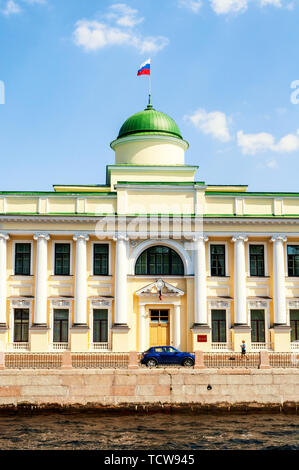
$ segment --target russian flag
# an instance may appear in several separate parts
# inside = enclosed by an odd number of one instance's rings
[[[150,75],[150,59],[149,59],[141,65],[137,73],[137,76],[146,75]]]

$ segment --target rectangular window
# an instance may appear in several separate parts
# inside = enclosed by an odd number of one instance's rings
[[[291,341],[299,341],[299,310],[291,310],[290,313],[290,317],[291,335]]]
[[[164,324],[168,324],[169,322],[169,311],[167,310],[151,310],[150,313],[150,319],[151,323]]]
[[[93,274],[96,275],[108,275],[109,273],[109,245],[107,244],[94,244],[94,251],[93,256],[94,254],[93,263]]]
[[[265,275],[264,250],[264,245],[249,245],[250,267],[250,276],[253,276],[264,277]]]
[[[15,246],[15,275],[30,275],[31,273],[31,244],[29,243],[16,243]]]
[[[212,321],[212,342],[226,342],[226,311],[224,310],[213,310],[211,311]]]
[[[251,310],[251,341],[254,343],[264,343],[265,341],[265,319],[264,310]]]
[[[27,343],[29,340],[29,309],[15,309],[14,312],[14,342],[23,342]]]
[[[288,276],[292,277],[296,277],[299,276],[299,245],[293,245],[295,246],[288,245],[287,248],[288,268]]]
[[[66,343],[68,343],[68,331],[69,315],[69,311],[66,309],[55,309],[54,312],[54,325],[53,342]]]
[[[225,245],[212,245],[210,246],[211,266],[211,276],[222,276],[222,277],[226,275],[225,270]]]
[[[56,243],[55,246],[55,265],[54,274],[57,275],[70,275],[70,244],[68,243]]]
[[[96,343],[107,343],[108,341],[108,310],[104,309],[94,309],[93,312],[93,342]]]

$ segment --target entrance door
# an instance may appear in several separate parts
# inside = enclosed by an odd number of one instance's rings
[[[169,317],[169,310],[156,310],[152,309],[154,310],[150,310],[150,347],[157,346],[165,346],[169,345],[170,340]]]

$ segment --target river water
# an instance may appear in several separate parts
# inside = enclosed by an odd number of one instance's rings
[[[299,415],[269,414],[228,414],[224,415],[202,414],[162,414],[110,415],[79,413],[69,414],[53,413],[27,415],[19,414],[7,416],[0,415],[0,450],[11,449],[50,450],[59,449],[70,450],[74,449],[91,450],[147,450],[198,450],[202,449],[213,450],[236,449],[245,450],[276,449],[299,450]]]

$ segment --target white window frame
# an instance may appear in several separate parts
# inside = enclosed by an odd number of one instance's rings
[[[53,240],[52,243],[52,276],[55,276],[55,278],[68,278],[73,275],[73,243],[72,241],[64,240],[66,241],[58,240],[59,241]],[[55,245],[58,244],[70,244],[70,274],[68,275],[56,275],[55,272]]]
[[[54,339],[54,310],[57,309],[69,310],[68,335],[68,344],[70,344],[70,330],[72,326],[72,305],[73,301],[71,300],[67,300],[63,298],[58,298],[54,300],[50,299],[50,313],[49,317],[50,323],[49,336],[50,334],[49,342],[52,347],[53,347]]]
[[[15,344],[14,343],[14,310],[17,309],[28,309],[29,311],[29,330],[32,326],[32,313],[33,309],[32,304],[33,303],[31,299],[25,298],[19,298],[15,297],[17,298],[10,298],[9,313],[9,339],[8,341],[9,345]],[[30,340],[30,336],[28,332],[28,344]],[[23,303],[27,304],[29,305],[22,305]]]
[[[107,310],[108,312],[108,344],[112,345],[112,298],[111,300],[98,298],[99,299],[91,299],[89,303],[89,318],[90,338],[90,342],[89,340],[90,345],[94,344],[93,339],[93,313],[94,309],[100,309]],[[103,302],[103,305],[95,305],[99,302]]]
[[[223,301],[212,300],[208,302],[208,324],[211,329],[211,344],[212,342],[212,310],[225,310],[226,326],[226,344],[231,345],[230,328],[231,330],[231,301],[227,300]],[[223,303],[223,305],[220,304]]]
[[[228,242],[226,241],[209,241],[208,244],[208,269],[209,277],[213,279],[223,279],[227,277],[229,277],[228,262]],[[211,271],[211,245],[224,245],[225,247],[225,276],[212,276]]]
[[[107,240],[108,241],[92,241],[91,244],[91,268],[90,273],[91,271],[91,276],[95,279],[105,279],[105,277],[111,276],[112,266],[112,259],[111,248],[112,246],[111,241]],[[108,274],[106,275],[95,275],[94,272],[94,245],[96,245],[97,244],[104,244],[109,246],[108,251]]]
[[[247,273],[249,278],[259,278],[264,279],[265,277],[269,277],[268,266],[268,259],[267,242],[251,241],[249,241],[247,245],[247,263],[248,271]],[[263,245],[264,247],[264,276],[251,276],[250,271],[250,245]]]
[[[12,268],[13,276],[19,277],[22,278],[28,278],[29,276],[33,276],[33,241],[31,240],[13,240],[12,243]],[[30,260],[30,275],[27,275],[15,274],[15,269],[16,249],[16,244],[23,244],[29,244],[31,245]]]
[[[248,303],[248,324],[251,329],[251,310],[264,310],[264,314],[265,334],[265,342],[266,344],[270,344],[270,312],[269,310],[270,306],[270,302],[268,301],[261,301],[267,305],[258,306],[258,300],[256,305],[255,307],[252,301],[249,302]]]
[[[288,279],[292,280],[292,279],[296,280],[297,278],[299,281],[299,276],[289,276],[288,273],[288,249],[287,251],[288,246],[297,245],[299,245],[299,242],[292,241],[288,239],[286,243],[285,244],[285,275]]]

